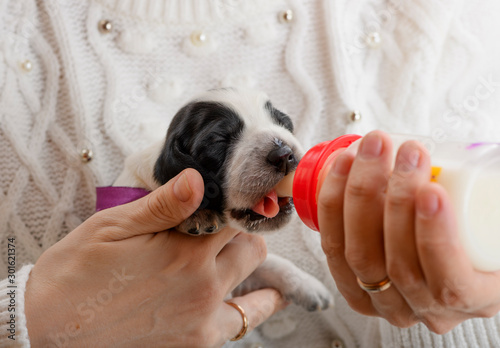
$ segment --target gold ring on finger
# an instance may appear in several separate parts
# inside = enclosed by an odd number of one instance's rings
[[[248,319],[242,307],[232,302],[225,302],[229,305],[236,309],[241,315],[243,321],[243,325],[240,331],[236,336],[229,340],[231,341],[235,341],[239,340],[243,338],[247,332],[248,328]]]
[[[368,283],[364,282],[357,277],[357,281],[359,286],[365,291],[369,293],[379,293],[384,291],[390,288],[392,284],[391,280],[387,277],[385,278],[381,281],[373,283]]]

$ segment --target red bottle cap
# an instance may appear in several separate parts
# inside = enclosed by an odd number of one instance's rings
[[[309,150],[300,161],[295,174],[293,184],[293,199],[296,211],[303,222],[310,228],[319,232],[319,226],[317,212],[317,186],[320,172],[329,156],[335,151],[342,148],[346,148],[355,141],[362,137],[358,135],[352,135],[348,134],[335,139],[318,144]]]

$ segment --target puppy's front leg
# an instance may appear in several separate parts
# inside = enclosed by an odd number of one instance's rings
[[[263,288],[274,288],[278,290],[286,300],[294,303],[305,308],[306,310],[311,311],[326,309],[333,304],[333,297],[327,288],[317,279],[311,275],[301,270],[290,261],[273,254],[269,254],[263,264],[259,267],[242,283],[233,291],[232,296],[239,296],[252,291]]]

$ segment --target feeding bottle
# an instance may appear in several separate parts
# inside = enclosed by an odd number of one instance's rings
[[[426,145],[430,153],[432,170],[429,179],[442,185],[450,196],[454,208],[461,241],[473,265],[477,270],[488,271],[500,270],[500,144],[492,143],[468,143],[454,142],[436,143],[432,139],[402,135],[390,135],[394,145],[395,154],[401,144],[408,140],[416,140]],[[361,137],[357,135],[345,135],[336,139],[316,145],[305,154],[298,166],[293,179],[293,199],[298,214],[303,222],[313,230],[319,230],[317,211],[317,199],[319,190],[328,171],[341,149],[349,148],[349,151],[357,151]]]

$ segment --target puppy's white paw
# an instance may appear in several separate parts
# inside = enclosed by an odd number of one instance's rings
[[[287,282],[284,283],[281,291],[285,299],[294,303],[304,308],[309,311],[315,311],[328,309],[329,307],[333,306],[333,296],[323,283],[311,275],[298,269],[302,274],[294,273]]]
[[[309,311],[325,310],[333,305],[333,296],[323,283],[311,275],[298,268],[290,261],[273,254],[268,254],[267,258],[259,268],[233,291],[233,296],[239,296],[258,289],[269,287],[277,289],[286,300],[302,307]]]

